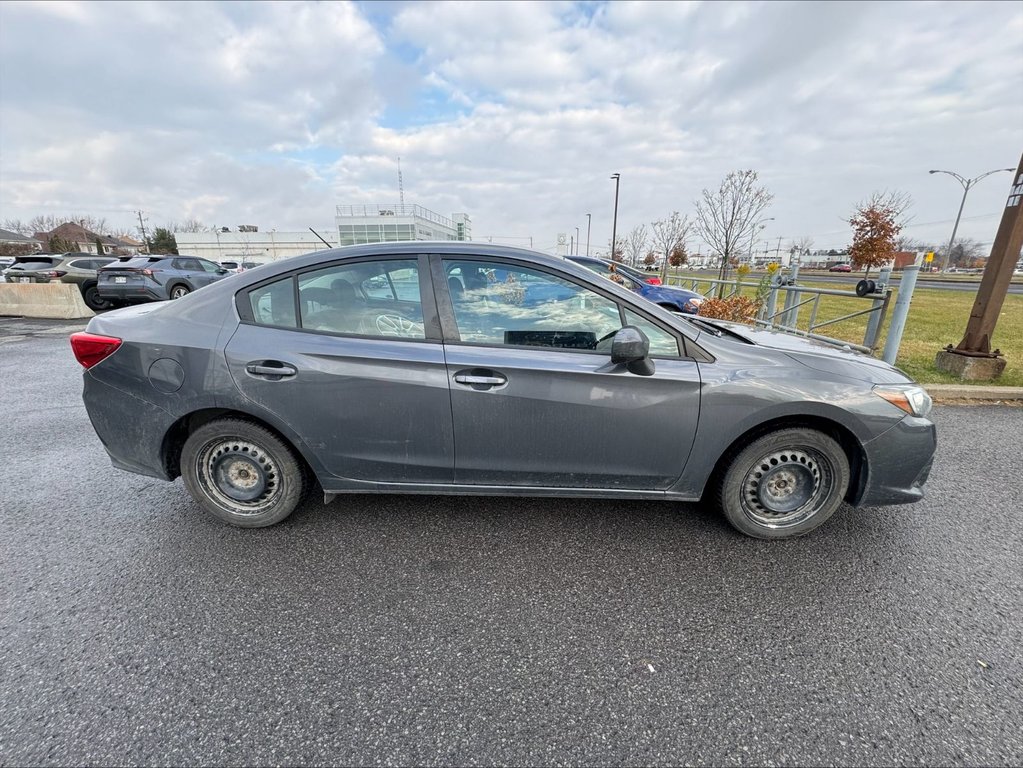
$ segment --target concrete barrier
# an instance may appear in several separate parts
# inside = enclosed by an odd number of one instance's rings
[[[92,317],[95,313],[87,307],[83,300],[80,289],[77,285],[57,282],[51,283],[15,283],[5,282],[0,284],[0,315],[18,316],[38,318],[71,319]]]

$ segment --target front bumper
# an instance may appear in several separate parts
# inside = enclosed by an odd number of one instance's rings
[[[936,429],[934,424],[926,418],[907,416],[889,430],[863,445],[866,458],[865,478],[858,498],[854,500],[855,506],[872,506],[902,504],[915,502],[924,498],[923,487],[930,472],[936,447]]]

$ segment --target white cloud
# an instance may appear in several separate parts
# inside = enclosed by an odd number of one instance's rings
[[[477,234],[532,236],[539,247],[593,218],[593,243],[609,238],[613,190],[610,172],[622,173],[619,230],[662,217],[672,210],[689,211],[703,187],[714,187],[729,170],[754,167],[775,194],[770,237],[813,235],[821,247],[845,243],[843,218],[854,203],[877,189],[905,189],[916,199],[913,235],[938,241],[947,237],[961,193],[948,178],[926,175],[933,166],[971,175],[1017,163],[1023,139],[1023,11],[1006,3],[616,3],[604,4],[492,2],[389,5],[276,3],[0,4],[0,220],[67,211],[148,211],[156,223],[196,216],[211,222],[301,228],[330,221],[336,202],[392,202],[397,196],[395,157],[401,156],[407,198],[443,213],[468,211]],[[961,234],[990,242],[1009,181],[1006,174],[986,180],[970,193]]]

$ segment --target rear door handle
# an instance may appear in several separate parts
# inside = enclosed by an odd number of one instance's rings
[[[461,384],[468,386],[476,390],[483,390],[495,387],[499,387],[507,383],[507,377],[493,371],[484,371],[476,370],[474,371],[464,371],[456,373],[454,377],[455,382]]]
[[[297,369],[290,365],[273,361],[263,361],[258,363],[249,363],[246,367],[246,371],[250,374],[261,377],[272,377],[275,379],[295,376],[297,373]]]

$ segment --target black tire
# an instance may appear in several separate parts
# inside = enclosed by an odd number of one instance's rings
[[[842,503],[850,481],[849,461],[841,446],[830,436],[809,428],[787,428],[766,434],[735,453],[722,475],[716,489],[717,504],[730,524],[742,533],[760,539],[784,539],[806,534],[826,522]]]
[[[112,308],[114,306],[113,302],[102,298],[99,293],[96,283],[91,283],[82,287],[82,292],[83,300],[88,308],[94,311],[101,311]]]
[[[174,300],[179,299],[188,294],[191,290],[187,285],[180,283],[174,285],[170,288],[168,293],[170,300]]]
[[[240,419],[222,419],[205,424],[190,435],[183,446],[180,463],[183,480],[191,496],[203,509],[224,522],[239,527],[266,527],[282,521],[292,513],[302,500],[309,482],[304,465],[289,446],[267,429],[251,422]]]

